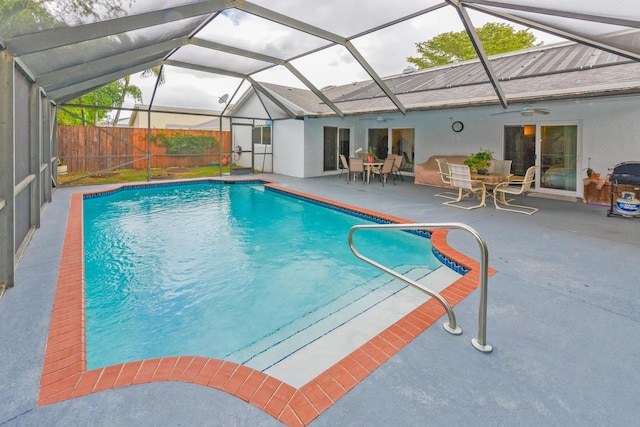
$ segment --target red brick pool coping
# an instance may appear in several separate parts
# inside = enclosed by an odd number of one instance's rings
[[[256,370],[232,362],[196,356],[174,356],[125,363],[87,371],[86,367],[82,213],[83,194],[79,193],[72,196],[45,353],[38,400],[38,407],[93,393],[125,386],[154,382],[175,381],[198,384],[223,391],[252,404],[288,426],[306,426],[442,316],[446,311],[434,298],[430,299],[305,385],[298,389]],[[468,269],[468,273],[442,291],[441,294],[453,307],[477,288],[480,278],[479,263],[447,245],[447,230],[434,230],[431,237],[432,245],[442,254]],[[260,180],[283,191],[397,223],[412,223],[408,220],[379,213],[280,187],[267,180]]]

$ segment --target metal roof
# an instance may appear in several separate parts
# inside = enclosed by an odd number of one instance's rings
[[[565,72],[619,64],[633,62],[626,58],[604,52],[598,49],[575,43],[564,43],[560,45],[548,46],[488,58],[499,81]],[[486,83],[490,82],[478,60],[463,63],[428,69],[390,77],[384,79],[385,83],[397,94]],[[373,81],[355,91],[349,92],[337,98],[331,98],[334,102],[383,96],[382,92],[378,88]],[[640,31],[634,31],[619,35],[626,39],[633,38],[640,46]]]
[[[490,58],[503,89],[512,102],[526,102],[603,95],[640,93],[640,63],[590,47],[571,42],[500,55]],[[409,110],[420,110],[464,106],[474,104],[498,104],[488,78],[483,72],[479,60],[395,75],[381,79],[398,97]],[[376,83],[370,80],[345,85],[330,87],[323,90],[326,96],[344,112],[388,112],[394,109]],[[307,90],[272,84],[264,84],[269,90],[297,105],[298,109],[307,111],[307,115],[325,115],[333,113],[322,101]],[[626,39],[634,39],[640,45],[640,30],[618,35]]]
[[[259,81],[264,72],[284,73],[309,89],[335,114],[342,116],[347,112],[324,94],[310,76],[312,72],[331,72],[333,59],[347,57],[348,63],[373,82],[359,88],[358,98],[385,96],[384,106],[406,113],[407,107],[397,94],[410,93],[415,88],[433,89],[448,85],[490,83],[493,101],[506,107],[510,98],[504,91],[504,79],[518,77],[524,64],[529,72],[550,73],[558,67],[567,69],[619,61],[617,57],[640,61],[640,43],[610,36],[625,30],[640,28],[640,11],[635,0],[618,0],[612,4],[594,0],[566,0],[560,4],[554,0],[425,0],[395,3],[392,8],[384,1],[369,1],[366,8],[357,0],[325,0],[312,3],[269,0],[86,0],[48,0],[43,2],[6,0],[0,8],[0,48],[16,58],[27,76],[42,87],[51,100],[65,102],[112,81],[158,66],[188,70],[199,80],[202,74],[230,80],[235,86],[234,94],[239,97],[251,86],[270,101],[269,117],[297,115],[271,95]],[[451,67],[413,76],[411,80],[381,78],[386,52],[375,51],[376,36],[388,38],[416,26],[425,34],[436,29],[443,18],[455,20],[446,30],[466,29],[480,59],[469,66]],[[538,55],[509,56],[497,63],[487,57],[475,31],[475,23],[482,19],[499,19],[589,46],[582,49],[574,49],[560,61],[542,49]],[[357,94],[348,91],[341,100],[348,101]],[[163,88],[156,88],[160,98]]]

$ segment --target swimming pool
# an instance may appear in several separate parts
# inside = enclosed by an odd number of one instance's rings
[[[263,370],[404,289],[405,286],[356,259],[349,250],[346,237],[350,226],[369,222],[375,218],[350,214],[265,188],[261,183],[196,182],[175,184],[132,187],[86,196],[84,202],[86,318],[86,353],[88,369],[136,360],[186,354],[228,360]],[[433,255],[429,239],[400,231],[383,232],[362,233],[357,244],[364,254],[417,278],[425,276],[442,265]]]

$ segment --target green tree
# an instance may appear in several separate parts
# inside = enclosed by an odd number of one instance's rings
[[[407,58],[408,62],[422,69],[478,58],[467,32],[465,30],[458,32],[447,32],[436,36],[429,40],[416,43],[417,52],[420,56]],[[542,43],[535,44],[537,38],[528,30],[521,30],[517,31],[509,24],[489,22],[480,28],[476,28],[476,31],[485,51],[488,56],[502,53],[520,50],[541,45]]]
[[[71,101],[58,111],[58,124],[65,125],[73,125],[80,126],[105,124],[107,120],[110,109],[82,107],[73,107],[72,104],[77,104],[87,106],[93,105],[102,107],[109,106],[115,107],[119,105],[122,92],[123,83],[124,78],[101,87],[93,91],[83,95]]]
[[[142,92],[140,88],[130,83],[130,75],[126,77],[99,88],[69,102],[65,105],[65,109],[60,110],[58,116],[58,124],[63,125],[74,125],[78,126],[95,125],[105,125],[110,121],[108,114],[112,109],[82,107],[74,107],[70,104],[89,105],[93,105],[103,107],[112,107],[117,111],[113,119],[112,126],[117,126],[122,106],[126,98],[130,97],[138,102],[142,102]],[[158,76],[160,86],[165,82],[165,76],[160,66],[141,72],[141,77]],[[89,114],[89,109],[92,114]]]
[[[116,113],[111,126],[116,127],[118,123],[121,111],[122,106],[127,96],[131,96],[137,101],[142,101],[142,95],[140,89],[136,86],[130,84],[130,76],[127,76],[123,79],[121,79],[120,92],[116,107]]]

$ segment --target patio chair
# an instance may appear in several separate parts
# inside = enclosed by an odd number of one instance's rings
[[[449,164],[449,175],[452,188],[458,188],[458,195],[457,199],[444,202],[443,204],[454,207],[469,210],[486,206],[485,200],[486,198],[486,187],[482,181],[472,180],[469,166],[465,165]],[[464,198],[471,196],[472,195],[477,196],[480,200],[479,204],[469,206],[461,203]]]
[[[349,173],[347,175],[347,183],[349,182],[350,176],[354,181],[359,174],[361,176],[364,184],[365,169],[364,171],[364,162],[363,158],[359,157],[349,157],[348,169]]]
[[[404,183],[404,181],[403,177],[400,171],[401,164],[403,159],[402,156],[395,154],[389,154],[388,157],[390,157],[394,158],[393,168],[392,169],[392,173],[395,180],[398,176]]]
[[[492,159],[488,170],[490,174],[501,175],[506,177],[505,181],[510,181],[514,175],[511,172],[511,168],[512,160],[506,160]],[[492,191],[498,183],[496,182],[489,182],[485,181],[485,185],[487,188],[489,196],[492,196]],[[506,201],[511,201],[514,199],[509,199]]]
[[[496,209],[531,215],[539,210],[538,208],[528,207],[530,206],[517,205],[509,203],[512,199],[506,199],[504,194],[515,195],[522,195],[529,192],[535,176],[536,166],[532,166],[527,169],[523,180],[514,180],[501,183],[496,186],[493,190],[494,197],[494,202]]]
[[[438,165],[440,176],[443,183],[448,186],[451,186],[451,181],[449,177],[449,166],[447,160],[443,158],[437,158],[436,161]],[[447,191],[436,194],[435,196],[450,199],[457,199],[458,193]]]
[[[492,159],[490,165],[488,169],[489,173],[501,175],[504,175],[510,178],[512,175],[511,170],[512,160],[504,160]]]
[[[378,175],[381,181],[383,186],[384,186],[386,182],[389,175],[393,175],[393,168],[395,161],[395,157],[387,157],[384,161],[382,167],[371,170],[375,174],[373,175]],[[394,186],[395,184],[395,176],[394,178]]]
[[[338,156],[340,157],[341,165],[339,178],[341,178],[344,172],[345,173],[346,171],[347,177],[347,181],[349,177],[349,166],[348,162],[346,158],[342,153]]]

